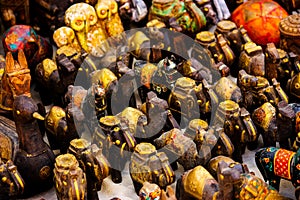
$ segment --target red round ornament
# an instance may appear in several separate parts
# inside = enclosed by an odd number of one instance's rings
[[[269,0],[252,0],[244,3],[237,8],[232,14],[231,19],[236,23],[239,28],[242,24],[247,31],[250,38],[256,43],[260,45],[265,45],[272,42],[278,45],[280,40],[279,23],[282,19],[288,16],[288,13],[277,3],[273,1]]]

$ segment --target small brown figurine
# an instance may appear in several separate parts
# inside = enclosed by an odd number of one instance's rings
[[[239,69],[243,69],[249,74],[256,76],[262,76],[262,78],[265,74],[265,56],[262,50],[262,47],[257,45],[253,42],[247,42],[244,46],[244,51],[241,52],[239,59]]]
[[[51,187],[53,183],[52,176],[53,176],[54,160],[54,155],[50,148],[44,141],[36,119],[43,120],[45,119],[38,112],[38,108],[33,99],[29,97],[24,95],[16,96],[13,106],[13,115],[15,120],[16,128],[19,137],[20,145],[14,162],[23,178],[26,184],[25,187],[25,195],[34,194],[38,192],[42,191]]]
[[[218,156],[213,158],[212,158],[207,165],[207,167],[206,167],[210,174],[217,180],[218,178],[217,174],[218,170],[218,166],[219,162],[223,161],[229,164],[234,163],[236,162],[231,158],[226,156]]]
[[[253,121],[255,124],[259,133],[262,133],[263,138],[264,146],[268,147],[271,146],[276,146],[276,143],[278,135],[278,130],[276,116],[276,109],[271,103],[267,102],[253,111],[252,116]]]
[[[215,118],[213,124],[217,127],[224,128],[224,131],[228,136],[232,142],[235,148],[233,155],[233,159],[239,162],[242,162],[242,154],[244,153],[245,149],[247,143],[257,140],[257,132],[256,127],[253,122],[251,118],[250,113],[244,108],[240,108],[238,104],[230,100],[227,100],[220,103],[215,115]]]
[[[56,106],[52,106],[50,110],[45,117],[45,126],[48,139],[52,150],[59,149],[60,149],[60,153],[66,153],[71,141],[76,138],[80,138],[77,132],[76,131],[72,132],[70,132],[69,128],[66,114],[65,110],[60,107]]]
[[[174,129],[164,133],[158,138],[154,140],[154,143],[157,149],[163,149],[162,151],[166,153],[170,158],[177,158],[179,159],[174,161],[175,163],[176,161],[183,166],[185,171],[191,169],[200,164],[200,157],[198,154],[197,150],[196,145],[193,141],[193,140],[188,137],[187,137],[178,129],[174,128]],[[173,164],[173,160],[172,159],[172,164]],[[176,170],[176,166],[175,169],[173,170]]]
[[[111,173],[113,183],[118,183],[122,182],[121,172],[124,168],[126,163],[130,158],[130,154],[127,152],[132,152],[137,144],[132,132],[130,130],[125,123],[115,116],[106,116],[99,119],[100,128],[95,129],[93,137],[93,142],[99,146],[103,147],[103,153],[107,158],[111,166]]]
[[[10,159],[6,163],[1,160],[1,157],[0,159],[0,176],[1,180],[0,185],[0,198],[3,199],[14,199],[17,197],[16,196],[20,195],[24,192],[24,188],[25,184],[23,179],[19,173],[16,166],[14,164]]]
[[[278,70],[280,63],[280,59],[279,52],[276,47],[274,43],[268,43],[266,48],[265,51],[265,59],[266,57],[265,64],[265,77],[269,80],[271,81],[273,78],[278,79]]]
[[[272,81],[272,85],[270,85],[269,81],[265,78],[260,76],[256,76],[248,74],[245,70],[240,70],[238,76],[238,85],[240,88],[242,93],[243,99],[242,104],[247,110],[251,111],[257,108],[263,104],[263,103],[268,102],[272,104],[273,106],[277,106],[278,102],[283,101],[287,102],[288,104],[289,98],[288,97],[277,81],[277,80],[273,78]]]
[[[96,154],[92,151],[92,147],[89,144],[85,139],[75,139],[70,142],[70,146],[68,150],[68,153],[74,154],[76,158],[79,162],[79,165],[83,170],[86,174],[87,186],[87,197],[88,199],[99,200],[97,192],[101,189],[101,188],[103,180],[104,179],[109,175],[109,166],[108,162],[104,156],[103,156],[100,151],[96,157]]]
[[[225,133],[223,128],[210,127],[206,122],[200,119],[194,119],[190,121],[188,126],[184,134],[185,135],[192,139],[195,143],[196,144],[199,156],[201,165],[205,165],[210,159],[216,156],[222,155],[231,157],[234,151],[234,147],[230,139]]]
[[[31,96],[30,91],[30,84],[31,80],[30,71],[27,64],[26,58],[23,51],[21,49],[18,54],[18,62],[14,60],[14,59],[11,52],[8,52],[6,56],[6,64],[2,78],[1,83],[0,108],[7,111],[11,111],[13,106],[14,98],[17,96],[22,95]]]
[[[233,63],[236,57],[234,53],[230,47],[227,43],[223,35],[219,34],[215,35],[212,33],[208,31],[202,31],[196,35],[196,41],[206,49],[215,64],[217,64],[221,62],[229,66],[230,67]]]
[[[143,142],[149,142],[151,143],[155,138],[159,137],[162,133],[174,128],[180,128],[177,122],[174,118],[171,112],[168,108],[168,106],[167,101],[157,97],[157,95],[152,91],[147,93],[147,98],[145,103],[140,108],[143,113],[146,114],[147,118],[147,125],[142,127],[144,128],[146,137],[145,136],[141,138]],[[135,133],[135,137],[137,138],[139,133]]]
[[[210,118],[210,114],[212,110],[214,103],[218,101],[214,92],[207,87],[207,83],[204,79],[198,86],[192,78],[182,77],[177,79],[168,100],[169,107],[178,123],[183,123],[182,117],[186,117],[189,121],[196,118],[200,118],[205,120]]]
[[[216,194],[219,190],[219,188],[218,183],[206,169],[200,165],[186,172],[177,180],[176,189],[176,196],[178,200],[188,200],[192,199],[199,200],[205,200],[218,199],[220,198],[216,198]]]
[[[277,120],[278,136],[280,147],[286,149],[291,149],[291,148],[298,133],[294,124],[295,124],[296,113],[294,110],[292,105],[287,103],[283,101],[282,101],[278,103],[277,110],[277,116],[276,118]]]
[[[70,154],[64,154],[59,156],[55,159],[54,178],[56,193],[58,200],[67,200],[65,199],[74,200],[87,200],[87,187],[86,178],[85,174],[79,166],[79,164],[74,155]]]
[[[135,147],[135,151],[132,155],[130,165],[129,167],[131,179],[132,179],[136,193],[139,194],[139,192],[142,187],[143,183],[147,181],[151,183],[156,183],[160,187],[164,189],[168,185],[172,184],[175,180],[175,175],[169,163],[168,158],[164,152],[158,152],[154,146],[149,143],[140,143]]]
[[[220,103],[221,102],[227,100],[231,100],[239,104],[242,102],[242,94],[240,89],[236,84],[234,81],[227,77],[221,77],[215,84],[213,90],[214,88],[215,93],[218,95]]]

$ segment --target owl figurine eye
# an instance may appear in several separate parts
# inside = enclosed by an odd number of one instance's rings
[[[118,12],[118,6],[116,1],[112,1],[110,5],[110,10],[112,14],[114,14]]]
[[[87,21],[89,21],[90,26],[92,26],[96,24],[98,20],[97,15],[95,11],[94,7],[91,6],[87,4],[86,7],[86,9],[84,9],[86,13],[86,17]]]
[[[105,5],[97,4],[95,8],[98,16],[100,20],[101,19],[104,19],[108,17],[109,7]]]
[[[78,31],[82,31],[84,29],[85,25],[85,19],[86,21],[85,13],[79,11],[76,4],[70,7],[69,7],[65,13],[65,21],[66,25],[72,28],[73,30]]]

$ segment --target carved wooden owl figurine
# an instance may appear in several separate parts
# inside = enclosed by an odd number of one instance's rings
[[[53,38],[53,39],[57,46],[59,48],[63,46],[68,46],[72,47],[78,51],[79,53],[81,49],[81,48],[77,39],[75,33],[73,29],[69,27],[63,26],[54,31]]]
[[[77,3],[68,8],[66,12],[65,13],[65,21],[66,25],[72,28],[75,32],[81,46],[84,50],[95,55],[97,55],[97,50],[102,43],[100,42],[106,39],[106,37],[105,30],[98,24],[97,23],[98,20],[95,9],[90,5],[85,3]]]
[[[95,7],[100,24],[104,27],[107,32],[108,37],[113,37],[114,40],[119,41],[123,38],[119,35],[124,31],[124,28],[118,13],[118,5],[116,1],[114,0],[99,0]]]

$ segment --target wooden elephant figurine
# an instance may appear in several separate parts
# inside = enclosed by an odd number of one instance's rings
[[[166,191],[165,190],[161,190],[159,186],[158,185],[154,183],[144,182],[143,186],[139,192],[139,196],[140,200],[177,200],[175,194],[175,193],[171,186],[167,186]]]
[[[156,183],[160,187],[164,189],[175,181],[175,174],[170,165],[169,160],[167,156],[164,152],[158,152],[155,147],[151,144],[142,142],[135,147],[135,150],[131,157],[129,168],[130,175],[136,192],[138,194],[143,185],[143,183],[147,181],[151,183]]]
[[[269,184],[278,190],[280,185],[281,178],[291,181],[296,189],[295,194],[298,200],[300,196],[300,163],[299,159],[300,151],[295,152],[287,150],[281,148],[271,147],[266,147],[268,148],[263,148],[256,152],[255,157],[255,161],[257,166],[265,180],[269,182]]]
[[[239,200],[254,199],[266,199],[264,200],[279,199],[281,200],[288,199],[283,197],[272,187],[266,184],[263,180],[249,172],[249,171],[246,165],[238,163],[231,163],[229,164],[223,161],[218,163],[217,173],[218,181],[202,166],[198,166],[193,169],[188,171],[183,174],[181,178],[177,181],[176,190],[176,196],[178,200],[204,200],[208,199],[221,200],[230,200],[235,199]]]
[[[207,200],[214,199],[215,194],[219,192],[219,187],[218,183],[206,169],[200,165],[186,172],[177,180],[176,189],[176,198],[179,200]],[[218,198],[216,199],[220,199],[222,198]]]
[[[262,133],[263,138],[264,146],[268,147],[271,146],[276,146],[277,137],[278,133],[277,118],[276,113],[276,109],[271,103],[267,102],[261,106],[254,110],[252,114],[252,119],[256,126],[258,131]]]
[[[242,162],[242,154],[244,153],[245,149],[247,143],[257,140],[257,132],[256,127],[253,122],[249,112],[244,108],[240,108],[236,102],[229,100],[225,100],[219,104],[219,106],[215,115],[214,126],[224,128],[224,132],[228,135],[235,148],[233,155],[233,159],[239,162]]]
[[[89,144],[87,140],[81,138],[79,139],[75,139],[70,142],[70,147],[69,145],[68,153],[73,154],[79,162],[79,166],[82,168],[86,175],[87,185],[87,195],[88,199],[99,200],[97,192],[101,189],[101,188],[103,180],[109,175],[109,164],[107,160],[102,154],[100,149],[94,146],[94,150],[98,149],[98,152],[93,152],[92,146]]]
[[[154,143],[157,149],[161,149],[162,151],[166,153],[169,158],[170,162],[172,162],[173,170],[176,170],[176,162],[177,162],[183,166],[185,171],[193,168],[200,164],[200,159],[201,159],[198,153],[196,145],[193,141],[193,140],[183,134],[180,129],[175,128],[171,130],[164,133],[158,138],[154,140]],[[176,160],[172,160],[172,158],[177,158]]]
[[[118,183],[122,182],[121,171],[124,169],[126,162],[130,160],[130,156],[129,152],[133,152],[137,143],[132,133],[127,126],[118,117],[114,116],[106,116],[99,119],[100,126],[95,129],[93,137],[93,143],[99,146],[103,147],[103,153],[106,157],[111,165],[111,173],[113,183]]]
[[[70,154],[63,154],[58,156],[55,160],[54,177],[55,187],[57,198],[59,200],[67,200],[65,199],[74,200],[87,200],[87,183],[86,176],[82,169],[79,166],[79,164],[74,155]]]

